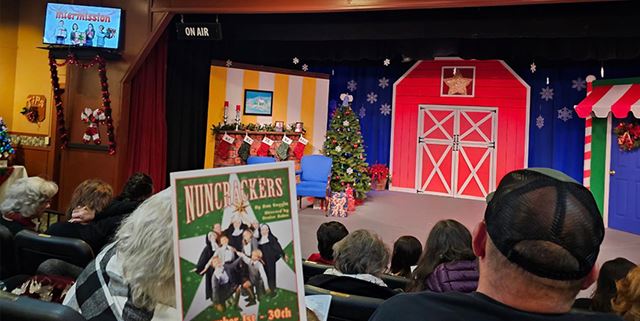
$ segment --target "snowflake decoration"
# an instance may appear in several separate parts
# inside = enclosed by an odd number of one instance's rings
[[[383,62],[384,66],[389,66],[390,64],[390,60],[389,58],[385,58]]]
[[[357,82],[353,79],[348,82],[347,83],[347,89],[351,92],[357,90]]]
[[[554,89],[553,89],[548,86],[547,85],[544,89],[543,87],[540,93],[541,99],[545,100],[546,101],[552,100],[554,95]]]
[[[577,90],[579,92],[586,88],[586,81],[580,77],[575,80],[572,80],[572,88]]]
[[[343,126],[345,126],[346,127],[350,125],[349,121],[348,120],[344,120],[346,121],[343,121]]]
[[[225,61],[227,62],[225,63],[226,67],[231,67],[232,65],[232,61],[229,59]]]
[[[308,68],[309,68],[307,64],[303,64],[302,66],[302,70],[306,72],[307,70],[308,72]]]
[[[340,153],[338,152],[342,152],[342,150],[341,146],[338,146],[335,148],[336,152]]]
[[[378,101],[377,100],[378,95],[376,93],[372,92],[371,92],[367,94],[367,99],[365,100],[371,104],[373,104]]]
[[[567,122],[568,120],[573,118],[573,111],[567,108],[568,107],[563,107],[562,109],[558,110],[558,119],[563,120],[561,121]]]
[[[537,128],[542,129],[544,126],[544,117],[541,115],[539,115],[536,119],[536,127],[539,127]]]
[[[379,109],[381,114],[386,116],[390,114],[391,110],[391,106],[387,103],[385,103],[381,105],[380,109]]]
[[[535,63],[534,61],[530,66],[530,70],[532,74],[536,72],[537,68],[536,64]]]
[[[296,65],[300,62],[299,59],[300,58],[294,57],[292,60],[293,64]]]
[[[353,170],[350,166],[348,169],[347,167],[346,173],[350,175],[353,174],[354,171]]]
[[[362,106],[359,110],[359,114],[360,118],[364,118],[366,115],[366,109]]]
[[[380,79],[378,79],[379,83],[378,86],[382,88],[383,89],[389,86],[389,79],[385,78],[387,77],[383,77]]]

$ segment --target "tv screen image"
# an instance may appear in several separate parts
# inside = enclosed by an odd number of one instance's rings
[[[117,8],[75,5],[52,3],[48,3],[46,12],[43,42],[46,44],[118,49],[121,30],[121,9]]]

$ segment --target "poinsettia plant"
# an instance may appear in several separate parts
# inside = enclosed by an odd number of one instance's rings
[[[369,167],[369,173],[373,181],[374,180],[381,181],[389,178],[389,169],[386,165],[382,164],[374,164]]]
[[[614,132],[618,138],[618,144],[621,150],[626,151],[631,151],[640,148],[640,124],[638,123],[621,122],[615,127]]]

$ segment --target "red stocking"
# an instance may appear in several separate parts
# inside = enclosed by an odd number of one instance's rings
[[[258,150],[257,151],[257,155],[260,156],[265,157],[263,156],[268,156],[269,150],[272,144],[273,144],[273,140],[272,140],[265,136],[261,142],[261,144]]]
[[[231,144],[224,140],[221,140],[215,147],[215,153],[216,157],[217,157],[224,160],[228,159],[230,150]]]
[[[294,148],[293,152],[296,158],[299,160],[301,159],[304,153],[304,150],[308,142],[305,138],[301,136]]]

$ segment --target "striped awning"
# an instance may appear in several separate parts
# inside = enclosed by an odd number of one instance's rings
[[[630,110],[636,118],[640,118],[640,84],[623,84],[603,85],[597,86],[594,82],[593,90],[585,99],[575,106],[575,110],[579,117],[584,118],[588,116],[593,112],[596,117],[601,118],[606,118],[611,110],[616,118],[626,118]]]

